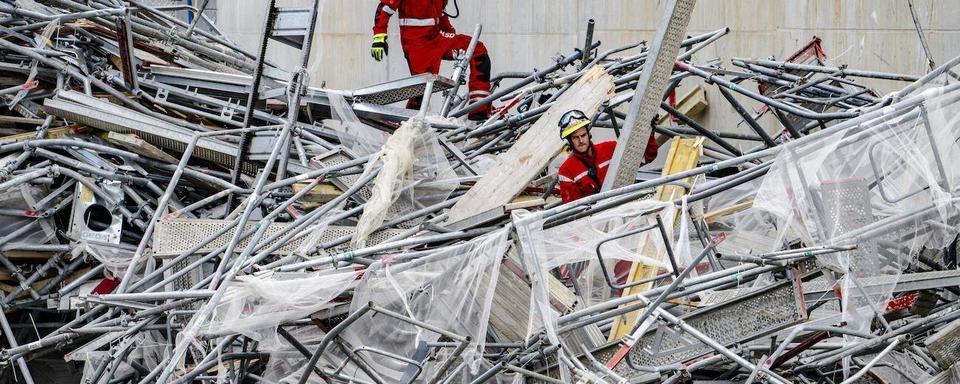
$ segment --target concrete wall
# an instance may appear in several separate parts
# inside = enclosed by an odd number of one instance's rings
[[[697,63],[720,57],[728,68],[731,57],[765,58],[784,58],[815,36],[821,37],[831,65],[847,64],[854,68],[919,75],[926,71],[926,61],[905,0],[700,0],[697,5],[689,29],[689,35],[729,27],[731,33],[693,57]],[[603,42],[601,50],[652,38],[665,0],[459,0],[461,16],[452,23],[462,33],[469,34],[477,22],[484,26],[482,39],[490,50],[494,73],[546,67],[557,52],[569,52],[583,44],[586,22],[591,18],[596,20],[595,38]],[[325,82],[327,87],[349,89],[407,75],[407,68],[401,52],[396,21],[391,21],[390,54],[387,62],[377,63],[369,57],[371,26],[377,0],[323,0],[323,15],[315,41],[320,50],[311,64],[312,83],[316,85]],[[935,60],[939,63],[960,54],[960,2],[949,0],[913,0]],[[262,29],[266,0],[217,0],[217,18],[221,28],[242,46],[255,50]],[[739,121],[718,94],[712,91],[707,94],[712,107],[700,120],[708,127],[731,131]],[[268,57],[279,64],[290,67],[297,61],[296,51],[273,43]],[[902,85],[889,82],[872,83],[882,94],[897,89]],[[284,6],[307,6],[310,0],[280,0]],[[449,76],[451,67],[447,63],[441,73]]]

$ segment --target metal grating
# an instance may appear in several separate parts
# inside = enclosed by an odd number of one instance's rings
[[[948,367],[960,361],[960,320],[955,320],[944,328],[927,338],[925,343],[928,348],[930,353],[941,367]]]
[[[733,300],[697,311],[683,317],[682,320],[719,343],[727,346],[755,339],[781,330],[805,320],[807,315],[799,287],[799,280],[788,280],[756,292],[748,294]],[[635,366],[658,366],[688,361],[714,350],[692,337],[673,327],[661,325],[643,335],[627,356]]]
[[[175,256],[187,251],[191,248],[229,225],[231,221],[204,219],[174,219],[158,221],[153,237],[153,252],[155,256],[164,257]],[[355,227],[330,225],[319,238],[318,245],[354,234]],[[227,244],[234,234],[233,230],[228,230],[196,252],[210,252],[219,247]],[[373,233],[368,241],[368,246],[377,244],[398,234],[401,230],[381,230]],[[279,255],[289,255],[301,246],[305,237],[301,237],[286,243],[273,253]],[[274,223],[269,226],[264,235],[265,238],[277,233],[282,232],[287,229],[288,223]],[[244,239],[237,246],[242,249],[248,245],[250,240]],[[247,223],[246,230],[255,229],[256,223]],[[348,243],[343,250],[350,250]],[[277,243],[275,241],[265,245],[269,246]]]
[[[832,238],[863,227],[873,222],[873,216],[870,204],[869,188],[865,180],[859,178],[840,181],[825,182],[820,186],[826,213],[826,221],[825,226],[827,238]]]
[[[352,93],[355,102],[365,102],[380,105],[386,105],[416,97],[423,96],[427,83],[433,82],[433,92],[440,92],[452,88],[453,84],[452,80],[437,75],[427,74],[421,74],[402,79],[385,82],[353,91]]]

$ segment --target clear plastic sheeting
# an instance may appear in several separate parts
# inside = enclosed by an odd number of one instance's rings
[[[127,269],[134,254],[133,250],[124,249],[112,244],[109,245],[92,243],[88,241],[82,241],[73,250],[74,257],[84,254],[88,255],[104,265],[104,276],[109,279],[119,279],[123,277]]]
[[[960,183],[960,172],[951,162],[960,157],[960,126],[958,118],[960,111],[954,95],[940,96],[936,89],[925,91],[926,101],[912,108],[889,109],[880,117],[818,140],[786,145],[765,178],[753,206],[777,217],[781,228],[788,228],[808,245],[857,245],[857,250],[818,256],[819,262],[845,274],[841,283],[844,319],[851,327],[866,330],[877,314],[881,314],[902,271],[913,262],[922,248],[941,248],[957,236],[958,208],[954,194]]]
[[[446,200],[453,189],[459,185],[456,174],[446,157],[434,131],[422,117],[414,117],[404,122],[389,138],[377,154],[367,164],[364,172],[365,176],[379,167],[379,172],[374,180],[371,196],[367,201],[351,242],[355,246],[363,246],[368,236],[380,226],[388,216],[390,206],[404,200],[407,207],[428,206]],[[404,214],[404,210],[394,211],[398,214]]]
[[[499,276],[499,267],[508,245],[508,229],[502,229],[470,241],[421,253],[389,255],[368,268],[355,291],[351,307],[351,314],[371,302],[380,307],[460,336],[470,336],[470,343],[460,356],[466,365],[465,372],[476,372],[480,366],[494,292]],[[403,321],[380,314],[368,314],[361,317],[342,334],[343,338],[354,352],[360,356],[381,376],[389,381],[395,381],[412,372],[422,379],[436,373],[438,361],[422,361],[417,352],[428,344],[439,340],[439,334]],[[417,361],[414,365],[401,359],[385,357],[384,353]]]
[[[333,299],[355,286],[358,274],[351,269],[306,272],[279,272],[269,271],[259,274],[239,276],[235,280],[230,282],[222,299],[215,308],[211,320],[202,326],[202,332],[210,334],[239,333],[259,341],[276,336],[276,327],[285,322],[303,318],[328,306]]]
[[[270,355],[265,368],[262,383],[297,383],[306,363],[306,357],[293,345],[285,337],[278,336],[262,340],[258,346],[259,350]],[[309,351],[314,351],[326,334],[311,324],[306,326],[297,326],[285,327],[285,331],[295,340]],[[316,375],[312,375],[307,383],[320,383],[324,382]],[[331,348],[330,353],[335,352]]]
[[[168,358],[167,342],[162,333],[155,331],[149,331],[133,336],[134,343],[120,344],[128,353],[127,358],[132,359],[138,359],[143,362],[142,367],[151,370]],[[88,351],[77,357],[78,361],[82,359],[84,363],[81,375],[83,383],[103,383],[107,382],[103,373],[98,371],[103,364],[107,364],[108,369],[112,370],[114,376],[121,377],[134,374],[137,370],[128,363],[117,358],[107,351]]]
[[[554,345],[561,345],[560,336],[557,332],[557,320],[560,314],[551,306],[547,279],[552,270],[560,268],[561,278],[574,278],[587,305],[603,302],[619,294],[607,284],[607,280],[624,284],[631,263],[638,262],[667,271],[672,270],[668,260],[661,260],[656,256],[665,252],[663,239],[655,225],[658,214],[665,218],[675,217],[677,208],[673,203],[650,200],[642,200],[606,210],[590,216],[549,228],[544,228],[544,220],[533,213],[520,210],[513,212],[513,222],[517,230],[521,246],[523,263],[529,277],[532,289],[528,330],[528,339],[544,329],[548,342]],[[672,237],[673,227],[668,224],[665,229],[668,235]],[[558,358],[567,358],[561,348]],[[564,372],[564,379],[569,379],[570,372]],[[603,259],[602,267],[598,256],[598,250]]]
[[[331,105],[332,119],[327,121],[326,125],[336,131],[341,144],[349,149],[356,155],[360,156],[373,154],[379,150],[387,140],[388,134],[361,122],[354,112],[352,108],[341,93],[327,91],[327,96]]]

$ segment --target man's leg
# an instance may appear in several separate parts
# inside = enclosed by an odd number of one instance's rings
[[[469,94],[469,98],[471,103],[490,95],[490,78],[491,62],[487,51],[484,44],[480,41],[478,41],[470,60],[470,78],[468,82]],[[450,36],[441,34],[442,38],[447,40],[447,46],[443,54],[443,60],[454,60],[453,52],[461,50],[465,51],[469,46],[471,40],[471,36],[461,34]],[[470,120],[486,120],[490,114],[493,107],[489,104],[472,111],[469,115]]]
[[[432,42],[428,42],[421,44],[412,44],[408,47],[404,47],[404,55],[407,61],[409,70],[411,75],[416,75],[426,73],[438,74],[439,72],[442,55],[436,44],[432,44]],[[406,107],[408,109],[419,110],[422,102],[422,97],[416,97],[408,100]]]

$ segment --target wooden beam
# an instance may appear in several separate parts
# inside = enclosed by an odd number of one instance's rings
[[[453,223],[504,205],[521,192],[560,151],[564,144],[558,133],[558,121],[567,111],[578,109],[590,114],[596,111],[602,102],[613,96],[614,88],[613,78],[601,66],[594,66],[556,100],[553,104],[517,141],[508,151],[498,157],[496,165],[467,192],[451,209],[448,214],[448,223]]]
[[[133,134],[127,134],[110,131],[102,135],[104,139],[113,144],[122,147],[127,150],[141,155],[166,162],[171,164],[175,164],[179,163],[179,159],[163,151],[157,147],[147,142]]]

